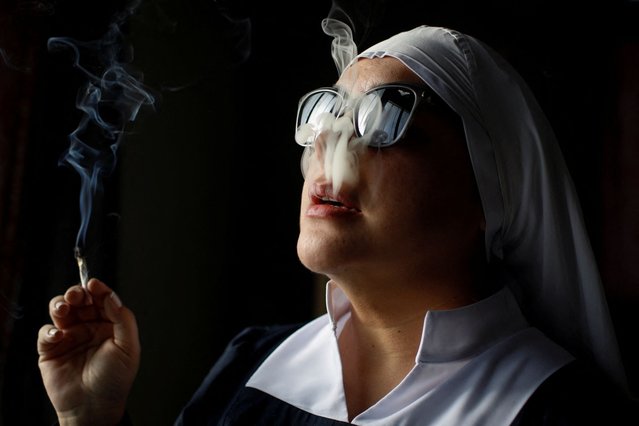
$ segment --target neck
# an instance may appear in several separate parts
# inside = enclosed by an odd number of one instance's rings
[[[490,293],[485,276],[486,269],[464,268],[447,268],[443,271],[399,269],[379,268],[368,274],[367,269],[359,270],[340,271],[341,273],[328,275],[331,280],[342,289],[351,303],[353,312],[362,328],[384,329],[414,322],[421,324],[427,311],[451,309],[474,303]],[[395,271],[388,274],[388,270]]]
[[[374,404],[395,388],[409,372],[414,364],[415,355],[418,349],[423,319],[415,318],[392,324],[386,324],[382,322],[369,323],[358,315],[357,311],[353,309],[349,320],[345,325],[339,337],[339,347],[342,364],[343,382],[347,408],[350,420]]]
[[[331,277],[347,296],[351,303],[351,318],[345,325],[339,339],[347,404],[350,419],[375,403],[401,382],[413,367],[420,342],[426,313],[430,310],[450,309],[467,305],[480,300],[484,295],[475,291],[479,286],[471,280],[444,281],[428,280],[409,280],[405,275],[385,283],[371,277],[364,280],[341,280]]]
[[[425,315],[430,310],[447,310],[471,304],[486,296],[473,290],[476,287],[466,284],[448,282],[444,283],[421,283],[411,285],[405,282],[385,286],[375,285],[369,281],[366,285],[356,285],[352,282],[345,283],[335,282],[344,292],[351,303],[351,318],[348,323],[349,335],[358,347],[372,349],[363,352],[368,355],[382,357],[386,356],[395,357],[401,354],[407,359],[413,360],[420,342]]]

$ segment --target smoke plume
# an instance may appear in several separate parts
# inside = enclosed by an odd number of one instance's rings
[[[28,67],[21,67],[13,63],[5,49],[1,48],[0,49],[0,62],[4,63],[5,66],[10,69],[14,71],[24,72],[27,73],[31,72],[31,69]]]
[[[79,124],[69,136],[70,145],[68,151],[62,156],[60,163],[69,165],[79,173],[81,179],[80,198],[80,207],[81,221],[76,240],[76,248],[83,249],[86,244],[86,235],[92,213],[94,198],[97,192],[102,189],[102,178],[111,174],[116,164],[117,149],[124,135],[126,125],[135,120],[141,107],[145,105],[154,105],[155,98],[142,82],[143,76],[130,66],[133,56],[131,47],[126,42],[120,26],[136,11],[139,1],[135,1],[116,16],[101,40],[81,41],[66,37],[53,37],[48,40],[48,47],[51,52],[62,50],[70,51],[73,58],[73,67],[80,71],[86,79],[86,84],[77,92],[76,107],[83,112]]]

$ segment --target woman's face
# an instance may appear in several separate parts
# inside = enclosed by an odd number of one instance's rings
[[[332,183],[324,171],[321,145],[310,157],[301,199],[300,230],[297,249],[300,260],[309,269],[333,278],[384,277],[397,279],[406,274],[425,277],[436,275],[445,276],[467,262],[476,254],[477,243],[483,244],[483,215],[463,134],[460,124],[425,107],[418,109],[407,133],[402,140],[387,148],[366,148],[358,154],[358,178],[353,182],[343,184],[334,192]],[[399,61],[392,57],[359,60],[345,72],[337,84],[355,95],[385,83],[409,83],[424,86],[423,82]]]

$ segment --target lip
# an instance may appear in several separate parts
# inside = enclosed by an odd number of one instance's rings
[[[330,183],[315,182],[310,188],[309,193],[310,204],[305,214],[310,217],[326,218],[337,217],[350,217],[360,215],[361,211],[358,207],[354,196],[347,191],[342,190],[335,194]]]

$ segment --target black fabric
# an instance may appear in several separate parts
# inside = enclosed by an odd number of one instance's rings
[[[192,399],[177,420],[175,426],[249,426],[275,425],[334,426],[348,424],[314,415],[292,406],[261,391],[244,386],[253,373],[268,355],[287,337],[303,324],[289,326],[257,327],[246,329],[231,341],[221,358],[213,367]],[[603,425],[608,426],[639,425],[637,404],[633,403],[591,368],[580,362],[572,362],[559,370],[544,382],[529,399],[511,426],[566,426]]]
[[[630,399],[595,369],[582,362],[574,361],[560,369],[542,383],[526,403],[511,426],[572,426],[597,425],[608,426],[639,425],[639,407],[638,403]]]
[[[347,423],[315,415],[295,407],[259,390],[248,387],[244,387],[236,396],[218,423],[207,423],[211,425],[235,426],[239,425],[264,426],[280,425],[329,426],[349,425]]]
[[[252,327],[245,329],[230,342],[220,358],[215,364],[176,421],[174,426],[193,426],[235,424],[243,424],[224,422],[223,417],[230,415],[227,410],[240,392],[245,389],[245,384],[257,368],[270,353],[287,337],[304,324],[287,325]]]

